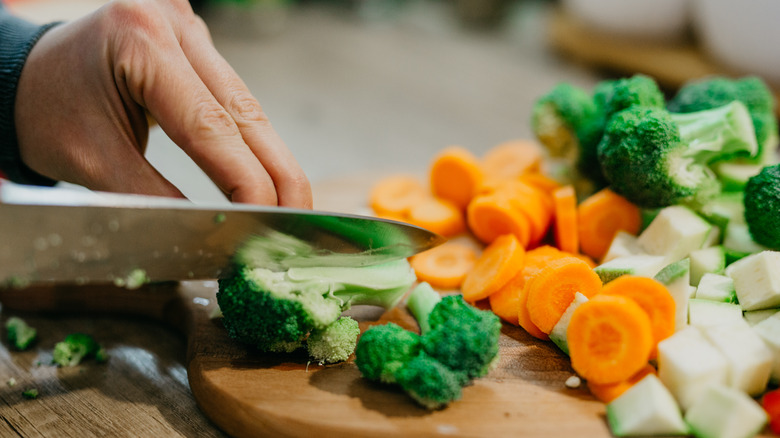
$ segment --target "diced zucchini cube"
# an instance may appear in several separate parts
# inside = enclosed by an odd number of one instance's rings
[[[755,333],[759,335],[771,352],[773,357],[772,369],[770,379],[774,383],[780,383],[780,312],[775,314],[763,320],[752,327]]]
[[[764,392],[768,384],[773,363],[773,355],[769,348],[760,337],[744,320],[740,319],[736,322],[725,324],[713,325],[701,330],[704,335],[724,356],[729,364],[729,370],[728,385],[752,396],[757,396]]]
[[[694,435],[699,438],[749,438],[759,433],[764,427],[767,422],[767,415],[760,405],[750,397],[741,391],[722,385],[712,385],[707,388],[698,399],[686,412],[684,418],[690,427]]]
[[[644,255],[633,255],[631,256],[626,256],[613,259],[594,268],[594,270],[605,284],[623,275],[633,275],[647,277],[652,277],[662,269],[666,264],[666,260],[664,256]]]
[[[707,273],[702,276],[695,294],[695,299],[701,299],[729,303],[737,303],[737,298],[733,279],[727,276],[711,273]]]
[[[637,241],[637,237],[623,230],[619,230],[614,237],[607,252],[600,262],[605,263],[614,259],[627,256],[638,255],[644,254],[644,252]]]
[[[658,376],[684,410],[690,407],[708,387],[714,384],[726,384],[728,376],[728,362],[721,352],[712,345],[696,327],[689,327],[659,342],[658,347]]]
[[[733,279],[738,300],[744,310],[757,310],[771,308],[780,306],[780,252],[774,251],[762,251],[735,262],[726,269],[726,274]]]
[[[768,250],[768,248],[755,242],[750,235],[747,224],[732,221],[727,225],[724,236],[722,245],[727,250],[727,255],[733,259],[740,259],[749,255]]]
[[[685,258],[692,252],[703,247],[717,229],[703,218],[687,207],[677,205],[663,208],[650,224],[638,237],[638,243],[647,254],[666,256],[669,263]]]
[[[550,340],[558,346],[567,356],[569,353],[567,338],[567,332],[570,320],[575,310],[582,304],[588,301],[588,298],[580,292],[576,292],[574,299],[553,328],[549,335]]]
[[[691,273],[691,285],[697,286],[700,282],[701,278],[707,273],[721,274],[724,270],[726,266],[726,254],[725,250],[721,245],[698,249],[690,253]]]
[[[684,422],[679,406],[674,398],[668,390],[655,375],[649,374],[606,406],[606,411],[608,423],[612,432],[616,436],[683,435],[688,434],[688,425]]]
[[[723,324],[729,324],[737,322],[742,322],[743,319],[741,307],[736,304],[695,298],[689,300],[688,307],[688,317],[689,325],[701,328]]]
[[[690,259],[684,258],[668,265],[655,275],[655,279],[664,284],[672,296],[675,302],[675,331],[683,330],[688,324],[688,302],[691,296],[695,293],[695,289],[690,284]]]
[[[750,326],[754,326],[764,320],[780,312],[780,308],[773,308],[769,309],[764,309],[752,311],[747,311],[743,312],[743,316],[745,320]]]

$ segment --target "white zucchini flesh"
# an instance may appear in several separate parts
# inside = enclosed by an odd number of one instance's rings
[[[737,303],[737,298],[733,279],[727,276],[713,273],[706,273],[701,278],[695,294],[695,298],[728,303]]]
[[[711,237],[711,233],[716,232],[713,225],[687,207],[677,205],[663,208],[648,226],[638,237],[638,242],[641,248],[649,254],[667,256],[667,264],[687,257],[693,251],[702,248]]]
[[[726,274],[733,279],[738,301],[744,310],[757,310],[771,308],[780,306],[780,251],[763,251],[762,252],[750,255],[735,262],[726,269]]]
[[[705,336],[723,355],[729,364],[728,385],[751,396],[757,396],[765,392],[771,374],[773,362],[773,355],[770,349],[758,334],[743,320],[741,319],[736,322],[725,324],[713,325],[701,330]]]
[[[688,425],[684,422],[679,405],[669,391],[654,374],[649,374],[607,405],[606,412],[608,423],[613,434],[620,437],[631,436],[670,435],[688,435]]]
[[[567,356],[569,353],[567,338],[567,332],[570,320],[576,309],[582,304],[588,301],[588,298],[580,292],[576,292],[574,299],[564,312],[559,320],[555,325],[549,335],[551,341],[557,345]]]
[[[711,326],[734,323],[743,321],[743,316],[741,307],[736,304],[695,298],[688,301],[688,315],[689,325],[701,328],[705,328]]]
[[[702,395],[686,412],[684,418],[697,438],[749,438],[759,433],[767,422],[767,415],[761,406],[753,399],[741,391],[722,385],[713,385],[706,388]]]
[[[764,319],[752,327],[754,332],[758,334],[772,353],[772,369],[770,379],[773,383],[780,383],[780,313],[777,313]]]

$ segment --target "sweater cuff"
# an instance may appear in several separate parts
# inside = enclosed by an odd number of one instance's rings
[[[6,178],[19,183],[41,185],[54,185],[56,181],[35,172],[22,162],[19,150],[15,125],[14,112],[17,88],[22,69],[32,48],[44,33],[59,23],[52,23],[44,25],[33,24],[10,14],[0,7],[0,172],[4,173]]]

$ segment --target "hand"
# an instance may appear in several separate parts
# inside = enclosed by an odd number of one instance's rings
[[[16,98],[15,119],[22,161],[40,174],[99,190],[182,197],[181,193],[151,166],[143,156],[148,136],[147,111],[173,141],[187,153],[232,201],[304,208],[312,208],[310,183],[289,150],[272,127],[258,103],[234,71],[214,48],[204,22],[194,14],[187,0],[117,0],[81,19],[55,27],[45,34],[34,47],[22,71]]]

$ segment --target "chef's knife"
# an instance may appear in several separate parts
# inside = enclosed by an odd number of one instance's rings
[[[214,279],[225,275],[236,256],[274,270],[297,266],[365,266],[407,257],[438,245],[444,239],[424,229],[398,222],[354,215],[275,207],[240,205],[196,205],[187,200],[89,191],[63,187],[48,188],[20,185],[5,181],[0,184],[0,285],[24,286],[39,283],[63,282],[80,284],[109,282],[128,286],[139,282],[193,279]]]

